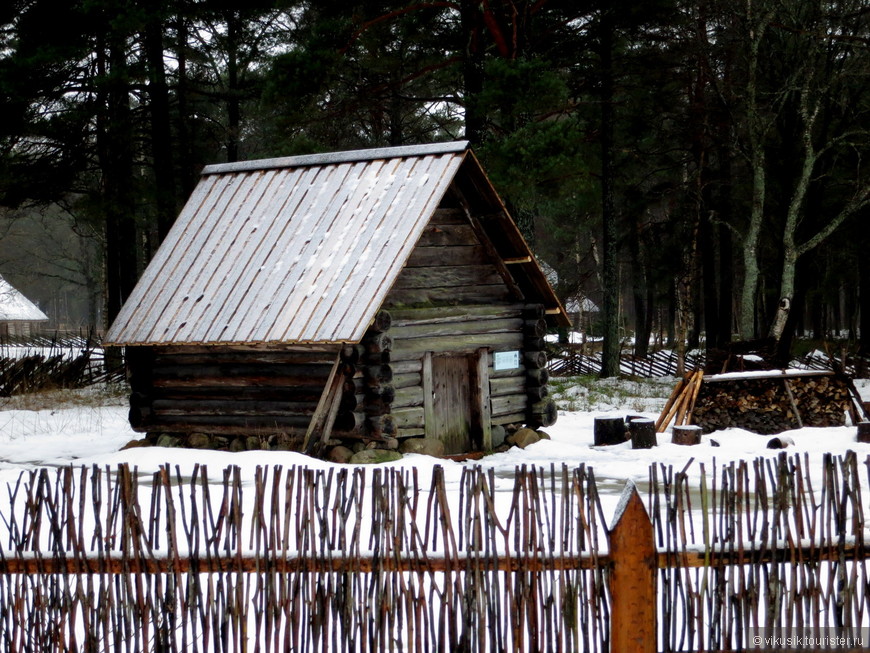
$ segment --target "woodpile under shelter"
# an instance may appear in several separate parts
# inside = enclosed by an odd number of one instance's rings
[[[107,334],[106,344],[125,347],[131,390],[130,420],[133,428],[154,438],[168,433],[190,446],[298,449],[321,455],[326,447],[341,442],[387,443],[387,448],[408,437],[440,438],[447,454],[490,449],[514,426],[544,427],[556,420],[556,406],[548,395],[544,336],[549,327],[569,324],[568,317],[467,142],[452,143],[344,152],[207,166],[197,187]]]

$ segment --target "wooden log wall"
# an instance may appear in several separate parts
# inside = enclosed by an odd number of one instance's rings
[[[423,356],[426,352],[472,354],[480,348],[490,348],[495,352],[516,350],[522,353],[519,367],[495,371],[491,354],[487,367],[490,414],[488,422],[492,425],[523,424],[532,423],[535,427],[552,424],[555,419],[555,404],[548,394],[547,383],[546,356],[543,351],[528,351],[530,339],[535,347],[542,331],[546,329],[541,307],[510,304],[408,309],[391,309],[393,345],[389,367],[392,372],[394,396],[390,411],[396,423],[398,437],[415,437],[425,435],[425,414],[422,381]]]
[[[399,437],[418,437],[425,435],[425,398],[423,388],[423,360],[426,352],[474,355],[480,348],[491,348],[495,350],[520,350],[522,346],[523,304],[505,304],[501,305],[474,305],[415,308],[394,308],[390,310],[393,317],[393,347],[390,366],[393,371],[395,396],[391,408]],[[511,410],[522,422],[525,408],[525,389],[522,369],[494,372],[490,359],[487,364],[492,409],[504,414],[505,402],[512,402]],[[497,416],[493,415],[490,424],[498,424]]]
[[[442,206],[435,213],[374,320],[358,345],[331,348],[185,347],[129,348],[128,353],[132,389],[131,422],[136,430],[149,432],[250,434],[253,429],[269,433],[305,433],[339,352],[343,381],[331,439],[371,442],[397,447],[397,438],[426,435],[425,355],[468,355],[469,377],[473,388],[471,412],[480,429],[479,446],[488,447],[491,426],[517,425],[548,426],[556,420],[556,405],[548,395],[544,336],[548,330],[543,306],[526,302],[486,235],[463,208]],[[519,364],[515,369],[495,370],[490,352],[521,351]],[[488,361],[479,357],[485,350]]]
[[[404,306],[497,303],[506,303],[516,299],[500,273],[486,244],[479,239],[464,210],[446,207],[437,209],[389,294],[385,308]]]
[[[232,346],[162,346],[158,347],[128,347],[126,354],[131,388],[130,419],[133,429],[141,432],[188,434],[194,432],[233,435],[280,435],[285,438],[284,446],[302,435],[309,424],[337,355],[338,348],[281,349]]]
[[[463,208],[443,206],[436,211],[383,305],[393,317],[390,333],[394,342],[390,353],[396,392],[391,408],[399,437],[423,436],[426,432],[422,369],[425,352],[465,354],[471,355],[484,348],[492,352],[521,351],[519,368],[495,371],[491,355],[487,367],[489,397],[482,400],[490,407],[486,419],[490,425],[528,424],[534,427],[550,425],[555,421],[556,405],[548,395],[544,338],[547,328],[543,306],[525,302],[504,264]],[[394,368],[398,365],[404,366],[401,374]]]
[[[342,350],[342,358],[347,379],[344,383],[342,401],[333,430],[333,437],[345,439],[369,441],[384,441],[396,433],[396,423],[390,412],[390,406],[395,399],[394,370],[390,364],[393,339],[391,334],[392,316],[388,311],[379,311],[360,343]]]

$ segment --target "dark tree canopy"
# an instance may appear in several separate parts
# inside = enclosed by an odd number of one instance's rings
[[[868,264],[865,255],[870,187],[863,165],[870,140],[870,9],[860,0],[807,3],[658,0],[654,2],[571,2],[560,0],[395,2],[375,0],[228,4],[167,0],[141,2],[38,0],[6,3],[0,11],[0,204],[6,225],[25,216],[53,216],[99,246],[102,275],[77,271],[77,278],[102,294],[106,310],[89,319],[110,320],[168,229],[203,165],[217,161],[468,138],[565,302],[581,310],[577,323],[588,336],[603,336],[607,375],[616,373],[614,356],[632,336],[641,356],[652,345],[725,347],[731,340],[773,335],[786,350],[795,334],[846,335],[868,346]],[[0,266],[15,258],[0,248]]]

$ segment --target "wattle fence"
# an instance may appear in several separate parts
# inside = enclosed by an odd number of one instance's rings
[[[858,632],[870,622],[870,602],[862,486],[870,473],[870,463],[850,453],[810,465],[807,457],[788,456],[700,468],[700,479],[690,483],[685,471],[662,465],[651,468],[648,488],[627,493],[612,526],[613,506],[603,509],[598,480],[590,467],[518,468],[510,480],[482,467],[468,467],[452,482],[439,467],[424,480],[415,469],[262,467],[250,479],[235,466],[213,474],[203,465],[187,475],[166,465],[154,474],[140,474],[133,468],[68,467],[30,471],[8,486],[0,520],[0,646],[7,651],[621,651],[627,637],[649,652],[746,649],[746,634],[752,627],[831,627],[842,633]]]
[[[104,358],[104,350],[92,333],[54,333],[49,335],[6,336],[0,339],[0,398],[20,394],[58,388],[78,388],[105,382],[122,382],[125,375],[122,365],[108,365]]]
[[[581,347],[574,345],[560,345],[554,344],[551,348],[547,368],[552,376],[569,376],[598,375],[602,368],[602,352],[585,353]],[[650,378],[676,375],[678,367],[678,358],[676,350],[657,350],[642,358],[626,352],[621,353],[619,366],[620,374],[633,377]],[[854,378],[866,378],[870,372],[870,361],[867,357],[851,356],[843,356],[845,363],[838,359],[833,362],[829,356],[816,352],[792,359],[790,367],[807,370],[842,371]],[[686,352],[684,368],[688,370],[703,368],[706,362],[706,353],[702,348]]]

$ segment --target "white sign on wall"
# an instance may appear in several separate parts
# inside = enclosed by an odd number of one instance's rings
[[[494,352],[493,357],[493,367],[494,371],[513,369],[516,369],[520,367],[520,351],[508,351],[506,352]]]

